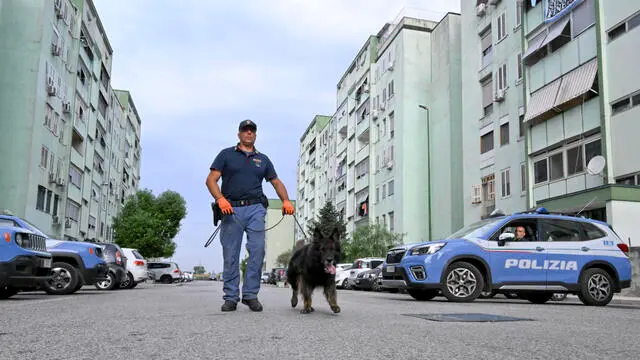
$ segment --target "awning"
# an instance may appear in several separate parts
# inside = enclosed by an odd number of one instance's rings
[[[543,32],[538,35],[529,41],[529,46],[525,52],[522,57],[523,61],[525,60],[534,53],[539,50],[547,35],[547,32]]]
[[[559,107],[577,98],[581,97],[589,92],[593,86],[596,79],[598,66],[597,58],[594,59],[582,65],[563,76],[562,81],[554,106]]]
[[[531,94],[531,97],[527,106],[525,118],[525,122],[529,121],[552,110],[554,106],[561,83],[562,78],[559,78],[548,84],[542,88]]]
[[[541,48],[545,46],[562,35],[563,31],[569,26],[570,16],[566,16],[551,25],[548,30],[548,34],[540,46]]]

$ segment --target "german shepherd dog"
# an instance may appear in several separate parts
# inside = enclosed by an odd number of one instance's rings
[[[307,314],[314,311],[312,304],[312,293],[316,287],[323,287],[324,293],[332,311],[335,313],[340,313],[340,308],[337,303],[337,294],[335,282],[336,269],[335,264],[340,262],[341,252],[338,228],[334,230],[328,237],[324,234],[316,227],[313,234],[312,242],[297,249],[292,256],[287,271],[287,278],[291,286],[293,293],[291,299],[291,305],[295,308],[298,303],[298,294],[301,293],[303,300],[303,307],[300,313]]]

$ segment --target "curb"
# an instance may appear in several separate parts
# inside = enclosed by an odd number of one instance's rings
[[[639,297],[616,296],[615,294],[610,304],[625,305],[640,305],[640,297]],[[571,294],[567,295],[567,300],[573,300],[579,302],[580,302],[579,298],[575,295]]]

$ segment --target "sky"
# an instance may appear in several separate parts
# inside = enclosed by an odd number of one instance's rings
[[[252,119],[258,126],[256,147],[271,159],[292,200],[296,194],[296,174],[300,138],[315,114],[332,115],[336,107],[336,88],[338,81],[369,36],[377,33],[386,22],[393,22],[400,14],[439,21],[449,11],[460,12],[459,0],[268,0],[216,1],[194,0],[93,0],[114,52],[111,77],[113,88],[129,90],[142,120],[141,188],[150,189],[157,195],[168,189],[180,193],[187,202],[187,214],[175,239],[177,249],[172,259],[184,270],[192,270],[194,265],[204,265],[207,271],[222,272],[222,253],[218,237],[208,248],[202,247],[214,229],[210,207],[212,199],[205,185],[210,165],[220,149],[237,144],[238,123],[245,119]],[[272,186],[265,182],[263,188],[269,198],[278,198]]]

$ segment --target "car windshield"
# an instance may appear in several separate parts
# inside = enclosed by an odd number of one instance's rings
[[[470,238],[477,237],[491,227],[502,220],[502,218],[490,218],[473,223],[455,232],[445,239]]]
[[[36,227],[35,226],[24,219],[21,218],[21,219],[25,224],[27,228],[37,234],[46,238],[50,238],[46,234],[41,231]]]

